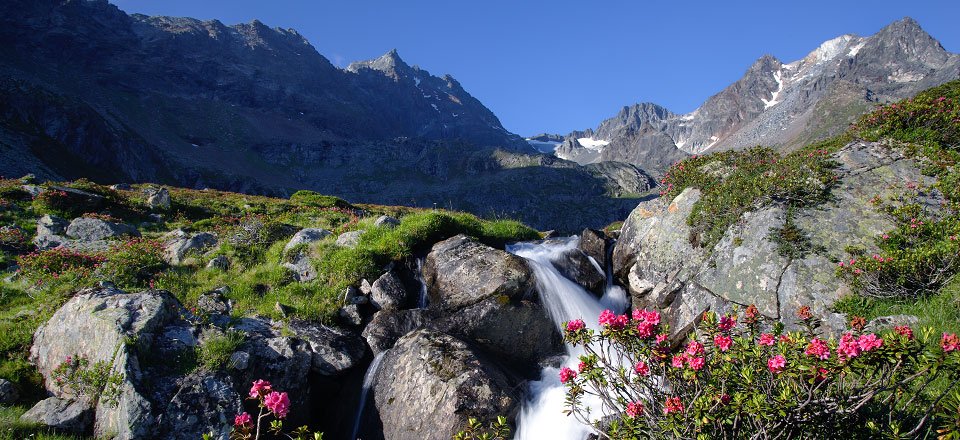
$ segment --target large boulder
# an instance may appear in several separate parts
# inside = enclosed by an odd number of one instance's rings
[[[606,267],[610,242],[603,231],[588,228],[583,230],[577,247],[587,255],[595,260],[602,268]]]
[[[229,439],[234,415],[244,412],[241,396],[236,390],[231,378],[224,374],[201,374],[190,375],[179,383],[176,391],[158,416],[157,438],[176,440],[193,440],[203,438],[203,434],[212,434],[214,439],[223,440]]]
[[[96,417],[95,432],[99,435],[113,434],[122,439],[149,437],[155,424],[152,404],[144,394],[142,386],[136,383],[142,377],[135,346],[148,347],[165,324],[177,319],[179,305],[168,293],[153,291],[130,294],[111,288],[81,291],[56,312],[49,321],[35,332],[31,352],[31,360],[45,379],[46,387],[57,397],[78,400],[91,407],[95,396],[77,396],[70,388],[64,388],[54,380],[54,371],[68,356],[86,358],[91,365],[101,361],[109,366],[109,373],[122,378],[117,395],[109,399],[100,399],[95,408]]]
[[[30,423],[36,423],[48,426],[58,431],[74,434],[84,435],[89,433],[93,420],[93,412],[87,403],[72,399],[64,399],[56,397],[48,397],[35,405],[21,416],[19,420]]]
[[[373,385],[370,405],[372,410],[364,411],[365,419],[360,421],[362,427],[382,427],[382,435],[378,432],[361,432],[361,438],[447,440],[465,427],[468,419],[490,420],[499,415],[513,416],[520,401],[513,384],[499,368],[487,361],[466,343],[448,334],[427,330],[419,330],[404,337],[385,355]]]
[[[427,256],[423,271],[424,278],[428,288],[430,307],[447,310],[456,310],[493,297],[503,296],[509,299],[532,298],[534,289],[532,273],[524,260],[520,257],[489,247],[462,234],[435,244]]]
[[[130,236],[139,237],[140,233],[137,229],[129,225],[111,222],[95,218],[80,217],[72,220],[66,229],[66,235],[75,240],[82,242],[95,242],[123,236]]]
[[[632,212],[625,223],[613,253],[613,269],[631,292],[634,307],[658,307],[666,312],[675,336],[691,329],[704,310],[725,311],[732,307],[753,304],[768,318],[782,320],[790,329],[798,326],[797,311],[805,305],[823,322],[822,332],[835,334],[846,327],[846,317],[833,311],[833,304],[840,298],[854,293],[835,273],[836,262],[850,258],[846,249],[857,248],[869,253],[876,250],[876,238],[895,227],[890,217],[869,201],[875,197],[887,200],[898,194],[910,194],[908,181],[928,188],[934,181],[922,174],[918,165],[890,147],[875,143],[853,142],[832,156],[839,163],[837,183],[828,202],[791,213],[792,223],[809,242],[809,250],[799,255],[783,255],[774,236],[787,224],[788,214],[784,207],[773,206],[746,213],[726,231],[718,243],[708,249],[694,244],[686,221],[699,197],[699,191],[690,187],[670,201],[644,203]],[[942,193],[913,191],[911,202],[922,204],[935,214],[942,206]],[[889,182],[906,182],[898,186]]]
[[[217,245],[219,241],[216,235],[208,232],[190,233],[182,229],[176,229],[162,236],[164,252],[164,258],[170,265],[181,265],[190,254],[199,254]]]
[[[377,310],[389,310],[402,308],[408,301],[408,296],[407,291],[400,277],[394,271],[388,271],[379,277],[370,287],[370,302]]]
[[[383,310],[374,314],[371,320],[363,330],[362,335],[375,355],[387,350],[394,346],[398,339],[415,330],[430,326],[435,317],[431,315],[429,311],[424,309],[412,309],[408,310]]]

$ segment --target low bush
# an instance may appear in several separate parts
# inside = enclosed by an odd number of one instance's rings
[[[355,209],[353,205],[337,197],[325,195],[312,191],[306,190],[300,190],[290,196],[290,201],[302,205],[323,208],[332,208]]]
[[[954,334],[937,335],[903,326],[877,334],[864,332],[861,321],[837,340],[817,334],[818,323],[806,307],[797,312],[805,330],[785,333],[779,323],[767,332],[752,305],[741,316],[706,313],[686,346],[672,347],[658,313],[636,309],[632,317],[605,311],[600,317],[598,330],[588,328],[581,319],[566,323],[565,340],[583,350],[577,370],[561,368],[560,379],[566,386],[569,413],[613,439],[666,438],[839,438],[920,437],[936,432],[948,439],[960,432],[955,411],[960,365],[960,339]],[[600,412],[614,416],[601,425],[596,419]]]
[[[28,280],[38,285],[51,281],[89,279],[93,274],[107,259],[102,255],[90,254],[61,247],[40,251],[19,256],[17,259],[21,274]]]
[[[100,276],[113,282],[121,288],[149,287],[155,276],[163,270],[167,265],[163,257],[164,253],[163,245],[160,241],[138,238],[134,238],[125,242],[115,245],[105,254],[104,261],[98,271]]]

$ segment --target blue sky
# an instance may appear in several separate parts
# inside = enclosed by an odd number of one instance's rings
[[[126,12],[217,19],[229,25],[258,19],[272,27],[295,28],[336,65],[377,57],[395,47],[405,61],[439,75],[449,73],[494,112],[508,130],[527,136],[540,132],[562,133],[590,127],[615,114],[622,106],[645,101],[656,102],[676,112],[688,112],[741,76],[758,57],[769,53],[786,62],[801,58],[824,41],[846,33],[867,36],[903,16],[911,16],[950,52],[960,52],[960,1],[955,0],[709,1],[553,1],[496,0],[474,1],[284,0],[110,0]]]

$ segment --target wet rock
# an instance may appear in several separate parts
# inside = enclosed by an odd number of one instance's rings
[[[429,325],[434,318],[425,309],[412,309],[410,310],[383,310],[374,314],[371,320],[364,329],[362,335],[375,355],[380,353],[392,347],[398,339],[415,330]]]
[[[584,253],[595,260],[599,264],[602,269],[606,267],[608,252],[610,243],[603,231],[588,228],[582,231],[578,247]]]
[[[459,235],[434,245],[427,257],[423,272],[428,291],[431,307],[450,310],[464,307],[492,297],[502,296],[511,299],[534,298],[532,274],[526,263],[522,258],[487,246],[477,242],[464,235]]]
[[[354,333],[344,330],[312,323],[300,320],[292,320],[289,325],[289,330],[294,333],[296,337],[306,342],[311,354],[311,368],[313,372],[326,376],[344,375],[349,370],[358,366],[366,355],[367,351],[366,345],[362,339]]]
[[[575,282],[590,291],[596,294],[602,294],[606,283],[606,277],[601,268],[596,263],[592,261],[588,255],[579,249],[569,249],[550,261],[557,270],[565,277]]]
[[[398,275],[391,271],[383,274],[375,281],[370,288],[370,303],[378,310],[386,310],[399,309],[408,301],[406,289]]]
[[[372,398],[375,411],[366,411],[377,415],[382,422],[382,439],[414,438],[426,440],[447,440],[463,428],[470,417],[486,420],[515,412],[520,397],[514,394],[513,386],[502,371],[471,349],[469,345],[447,334],[426,330],[419,330],[404,337],[386,354],[375,380]],[[364,438],[379,438],[378,433],[365,433]],[[361,421],[361,426],[370,426],[374,424]]]

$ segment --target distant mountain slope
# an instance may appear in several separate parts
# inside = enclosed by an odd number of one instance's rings
[[[271,28],[258,21],[229,26],[216,21],[126,14],[104,0],[10,0],[0,3],[0,175],[17,176],[30,172],[49,179],[89,178],[106,183],[125,181],[169,183],[184,186],[280,195],[307,188],[370,203],[398,202],[466,209],[477,213],[520,217],[537,227],[575,230],[586,225],[601,226],[620,216],[630,201],[617,198],[653,184],[649,177],[632,165],[618,165],[619,169],[587,168],[541,155],[520,137],[505,130],[495,115],[450,76],[439,77],[405,63],[396,51],[339,70],[294,30]],[[589,214],[573,218],[567,208],[546,206],[550,199],[580,203]],[[499,159],[504,154],[516,155],[525,166],[510,165]]]
[[[906,18],[889,25],[871,37],[844,35],[824,43],[803,59],[786,64],[771,56],[763,56],[750,67],[742,78],[709,99],[695,111],[683,115],[675,114],[655,104],[645,103],[625,107],[614,117],[602,122],[596,130],[571,133],[557,152],[557,156],[585,163],[606,160],[628,161],[650,169],[662,169],[683,155],[729,149],[738,149],[760,144],[790,149],[810,141],[822,139],[840,132],[875,103],[891,101],[911,96],[922,90],[960,77],[960,55],[949,53],[912,19]],[[589,142],[606,144],[601,148],[589,148]]]

